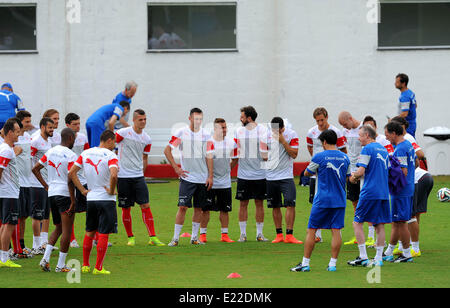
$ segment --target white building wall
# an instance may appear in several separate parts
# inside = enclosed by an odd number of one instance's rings
[[[238,0],[238,52],[180,53],[147,53],[147,0],[81,0],[81,24],[67,24],[65,1],[35,0],[0,0],[0,3],[37,3],[38,54],[0,54],[0,82],[11,82],[29,110],[37,117],[47,108],[56,108],[64,115],[69,112],[79,113],[84,120],[99,107],[110,102],[122,89],[127,80],[134,79],[140,85],[131,107],[145,109],[149,115],[149,133],[154,128],[170,128],[174,123],[187,121],[189,109],[199,107],[204,110],[206,122],[212,122],[215,117],[223,117],[230,123],[238,123],[241,106],[253,105],[259,113],[259,122],[266,122],[276,115],[288,118],[301,138],[301,152],[298,160],[309,160],[305,142],[307,130],[315,124],[311,114],[316,107],[323,106],[329,110],[331,123],[337,126],[337,113],[348,109],[357,119],[369,114],[376,118],[381,129],[386,122],[386,115],[395,116],[399,91],[394,88],[394,76],[401,71],[410,75],[410,88],[417,93],[418,105],[418,142],[425,143],[422,132],[431,126],[450,126],[446,110],[448,98],[441,94],[450,80],[450,53],[446,50],[377,51],[377,25],[369,23],[366,18],[369,11],[364,0]],[[215,2],[210,0],[195,1],[175,0],[154,0],[151,2]]]

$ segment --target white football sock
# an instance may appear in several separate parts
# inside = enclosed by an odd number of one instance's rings
[[[59,268],[63,268],[65,265],[67,253],[64,253],[60,252],[59,257],[58,263],[57,266]]]
[[[263,234],[263,229],[264,223],[262,222],[257,223],[259,222],[256,223],[257,235]]]
[[[336,267],[337,261],[337,259],[331,258],[328,266],[331,267]]]
[[[373,238],[374,238],[375,230],[376,229],[372,226],[369,226],[368,229],[368,237]]]
[[[376,248],[376,252],[375,261],[382,261],[382,258],[384,246],[377,246]]]
[[[196,239],[198,239],[198,234],[200,227],[200,223],[192,222],[192,229],[191,240]]]
[[[221,228],[221,233],[224,234],[228,234],[228,228]]]
[[[409,258],[413,257],[412,256],[411,253],[411,249],[409,246],[408,248],[404,248],[403,251],[403,253],[404,257]]]
[[[1,251],[1,256],[0,256],[2,264],[3,263],[7,262],[9,258],[9,254],[8,251]]]
[[[401,251],[403,251],[403,245],[401,241],[398,241],[399,247],[397,248]]]
[[[316,232],[316,237],[322,238],[321,233],[321,229],[317,229]]]
[[[247,221],[240,221],[239,223],[240,231],[241,235],[246,235],[246,231]]]
[[[385,255],[388,256],[392,256],[393,254],[394,248],[395,250],[395,245],[393,245],[389,244],[387,250],[386,248]]]
[[[178,242],[180,235],[183,225],[181,225],[175,224],[174,230],[174,234],[173,239],[177,240]]]
[[[43,258],[45,260],[48,262],[50,261],[51,254],[53,250],[53,246],[49,244],[47,244],[46,247],[45,252]]]
[[[368,259],[366,248],[366,247],[365,243],[358,245],[359,250],[360,254],[359,255],[362,260]]]
[[[41,245],[48,243],[48,233],[45,232],[41,232],[40,236],[41,238]]]
[[[41,237],[39,236],[33,236],[33,247],[31,248],[36,249],[38,249],[40,247],[41,243]]]
[[[302,264],[302,266],[309,266],[310,262],[310,259],[308,258],[303,257]]]
[[[207,232],[207,228],[200,228],[200,234],[206,234]]]

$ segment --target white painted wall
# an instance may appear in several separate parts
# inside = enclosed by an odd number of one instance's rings
[[[315,124],[311,114],[319,106],[325,106],[330,112],[330,122],[337,126],[337,114],[344,109],[350,111],[358,119],[370,114],[378,120],[380,128],[384,126],[386,115],[395,116],[399,92],[394,87],[394,76],[400,72],[407,73],[411,79],[410,88],[417,93],[418,105],[418,142],[424,144],[423,131],[432,126],[450,126],[446,110],[449,98],[442,94],[450,80],[450,53],[446,50],[377,51],[377,26],[367,22],[368,9],[365,0],[238,0],[238,52],[200,53],[147,53],[147,0],[81,0],[81,24],[67,24],[65,1],[34,0],[38,5],[38,54],[0,55],[0,82],[11,82],[29,110],[37,116],[50,107],[59,109],[62,113],[77,112],[85,119],[100,106],[109,103],[122,89],[127,80],[132,79],[139,83],[139,89],[133,101],[133,108],[144,108],[150,115],[150,134],[152,128],[168,128],[178,122],[187,121],[188,112],[193,106],[204,109],[206,123],[219,116],[234,124],[239,121],[240,107],[253,104],[260,114],[259,122],[265,122],[278,115],[289,119],[302,139],[299,160],[308,160],[305,137],[307,130]],[[210,0],[195,1],[175,0],[154,0],[151,2],[215,2]],[[0,0],[0,3],[35,2],[28,0]]]

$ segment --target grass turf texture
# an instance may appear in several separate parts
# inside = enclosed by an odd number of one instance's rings
[[[66,275],[54,272],[58,257],[58,252],[53,253],[51,262],[52,272],[47,274],[41,271],[38,264],[42,256],[37,256],[32,259],[16,261],[24,267],[20,269],[0,268],[0,288],[13,287],[70,287],[95,288],[99,287],[114,288],[118,287],[173,288],[217,288],[342,287],[450,287],[448,276],[450,268],[447,258],[450,251],[449,232],[447,226],[450,219],[450,203],[437,202],[436,193],[439,188],[450,187],[450,177],[437,177],[428,204],[428,213],[422,216],[420,240],[422,256],[414,259],[414,263],[406,264],[394,264],[386,263],[381,269],[381,283],[369,284],[366,278],[370,269],[351,267],[346,264],[347,260],[354,259],[359,253],[356,245],[342,246],[337,265],[338,272],[329,272],[325,270],[329,262],[331,234],[328,230],[321,231],[325,242],[316,244],[311,261],[311,273],[293,273],[288,270],[297,264],[303,256],[303,245],[285,244],[259,243],[255,241],[256,233],[253,200],[249,206],[249,220],[247,229],[248,243],[220,243],[220,226],[217,213],[211,213],[211,220],[208,229],[208,243],[203,246],[191,246],[188,238],[181,238],[179,247],[151,247],[147,245],[148,239],[147,232],[143,224],[140,207],[132,208],[133,228],[136,239],[136,247],[128,247],[126,234],[121,221],[121,210],[118,209],[119,234],[109,236],[114,247],[109,248],[104,265],[106,269],[113,273],[109,276],[95,276],[91,274],[81,274],[81,284],[69,284],[66,279]],[[166,184],[153,184],[149,186],[151,208],[155,219],[157,235],[166,244],[172,239],[175,215],[177,210],[178,182],[172,181]],[[307,201],[308,187],[297,186],[297,204],[294,234],[299,240],[304,240],[311,206]],[[239,239],[238,213],[239,203],[233,199],[233,211],[230,217],[229,236],[235,240]],[[353,237],[352,223],[353,217],[353,208],[349,201],[346,212],[346,227],[342,230],[343,242]],[[271,240],[276,236],[271,210],[265,208],[264,235]],[[76,217],[76,234],[78,242],[83,245],[85,214]],[[71,248],[67,260],[76,259],[82,262],[82,248],[76,249]],[[192,210],[189,209],[182,232],[191,232],[191,220]],[[31,222],[27,221],[26,245],[31,246]],[[242,274],[242,279],[225,279],[229,274],[235,272]],[[96,251],[94,246],[91,256],[91,269],[95,267]],[[371,259],[374,255],[376,250],[369,248],[368,253]],[[386,228],[388,239],[391,228],[389,224]],[[233,183],[233,194],[237,184]]]

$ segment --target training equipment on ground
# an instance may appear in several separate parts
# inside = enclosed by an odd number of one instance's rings
[[[442,188],[438,190],[437,197],[440,202],[450,202],[450,189],[448,188]]]

